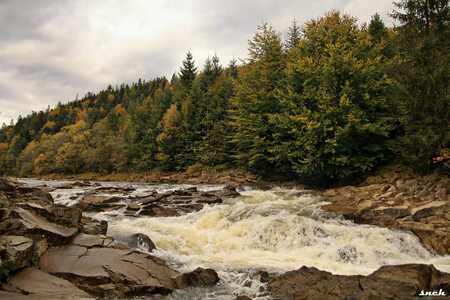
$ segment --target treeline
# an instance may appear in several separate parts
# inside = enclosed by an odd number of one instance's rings
[[[360,26],[355,18],[334,11],[300,26],[293,21],[285,41],[270,24],[262,24],[249,42],[249,58],[239,66],[234,60],[227,67],[222,66],[217,55],[207,60],[200,70],[189,52],[179,71],[170,81],[165,78],[108,88],[96,94],[88,94],[82,99],[21,118],[14,125],[4,126],[0,132],[0,173],[24,176],[54,173],[74,174],[84,172],[109,173],[113,172],[161,170],[182,170],[194,165],[222,168],[242,168],[259,175],[298,178],[319,184],[333,184],[361,178],[377,166],[395,161],[414,167],[417,171],[426,172],[448,160],[450,155],[450,54],[449,0],[403,0],[396,3],[397,10],[392,14],[400,26],[387,28],[378,14],[368,24]]]

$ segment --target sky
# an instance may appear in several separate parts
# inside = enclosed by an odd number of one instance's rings
[[[294,18],[301,24],[334,9],[353,15],[362,23],[369,21],[371,16],[377,12],[390,23],[388,15],[393,9],[392,0],[230,0],[226,1],[220,0],[126,0],[0,0],[0,125],[18,117],[53,106],[59,102],[67,102],[83,95],[100,90],[108,86],[128,82],[133,82],[140,78],[148,80],[158,76],[169,76],[178,71],[187,51],[191,51],[197,64],[201,66],[207,58],[217,54],[225,66],[232,58],[245,59],[247,55],[247,43],[260,23],[269,22],[283,35]]]

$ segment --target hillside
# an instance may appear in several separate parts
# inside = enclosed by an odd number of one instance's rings
[[[194,165],[223,169],[240,168],[261,176],[298,178],[316,184],[331,184],[359,180],[379,166],[395,161],[414,167],[416,171],[427,172],[437,167],[448,171],[450,139],[450,108],[449,81],[450,59],[447,52],[450,47],[448,3],[445,8],[435,7],[431,12],[433,22],[423,23],[421,14],[402,13],[402,7],[394,16],[402,25],[396,28],[388,28],[377,14],[368,25],[359,25],[356,19],[333,11],[300,27],[294,22],[288,31],[288,36],[284,41],[278,32],[268,24],[262,24],[249,42],[249,56],[239,67],[234,60],[225,68],[216,55],[199,70],[189,52],[180,69],[171,79],[161,78],[108,88],[95,94],[89,93],[81,99],[20,118],[14,125],[3,127],[0,131],[0,174],[26,176],[56,173],[62,174],[132,172],[155,170],[180,171]]]

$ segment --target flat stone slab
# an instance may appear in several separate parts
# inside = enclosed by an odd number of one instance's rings
[[[93,299],[91,296],[68,281],[51,275],[35,268],[27,268],[10,278],[10,280],[1,287],[5,291],[0,291],[0,298],[3,299]]]

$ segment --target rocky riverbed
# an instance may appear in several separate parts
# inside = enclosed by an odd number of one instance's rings
[[[265,191],[244,187],[236,188],[224,185],[155,185],[115,182],[57,181],[21,180],[13,183],[0,179],[0,299],[88,299],[98,297],[110,298],[175,299],[410,299],[422,291],[450,293],[450,262],[448,243],[449,220],[447,184],[442,178],[413,177],[385,178],[380,176],[370,179],[360,186],[339,188],[320,192],[297,187],[288,189],[275,188]],[[417,230],[417,226],[427,226],[429,236]],[[408,209],[397,213],[398,206]],[[421,190],[427,191],[427,196],[421,196]]]

